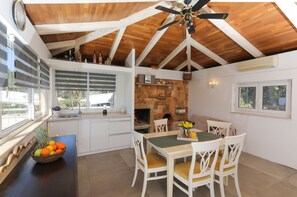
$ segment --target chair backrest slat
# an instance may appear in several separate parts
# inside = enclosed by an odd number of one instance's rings
[[[219,148],[221,143],[221,139],[216,139],[218,140],[214,140],[202,142],[193,142],[192,145],[192,158],[191,165],[189,173],[189,181],[192,183],[193,179],[207,176],[214,176],[215,163],[216,163],[218,155]],[[195,165],[198,165],[195,159],[199,159],[200,167],[199,165],[200,170],[198,173],[194,173]]]
[[[207,120],[208,128],[208,132],[211,133],[212,133],[221,137],[225,136],[229,136],[229,131],[232,123],[226,122],[217,121]]]
[[[166,118],[164,119],[154,120],[155,127],[155,131],[158,132],[167,132],[168,130],[168,124],[167,126],[168,119]]]
[[[143,140],[143,134],[140,133],[135,131],[132,131],[132,142],[133,144],[136,157],[136,162],[141,162],[146,169],[147,167],[147,161],[146,156],[144,151]]]
[[[225,144],[224,153],[221,160],[226,162],[221,162],[220,166],[220,170],[234,166],[237,166],[238,164],[239,158],[241,154],[243,148],[243,144],[246,133],[243,134],[234,136],[228,136],[224,138],[225,142]]]

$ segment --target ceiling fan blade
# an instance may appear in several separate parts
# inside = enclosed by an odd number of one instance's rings
[[[181,13],[175,10],[170,9],[162,6],[158,6],[154,9],[156,9],[166,12],[173,14],[179,14]]]
[[[175,20],[171,22],[170,22],[165,25],[164,25],[157,29],[159,31],[164,29],[170,26],[171,25],[175,24],[175,23],[179,22],[179,20]]]
[[[207,13],[203,14],[199,14],[197,17],[197,18],[204,19],[226,19],[228,17],[228,13]]]
[[[211,0],[200,0],[192,7],[191,11],[194,12],[200,9]]]

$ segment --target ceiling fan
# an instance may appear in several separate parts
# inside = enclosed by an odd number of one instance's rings
[[[159,31],[172,25],[180,21],[179,25],[182,26],[186,23],[186,24],[189,34],[195,33],[195,29],[192,17],[195,17],[195,13],[199,10],[211,0],[198,0],[198,2],[193,6],[190,5],[190,4],[192,0],[184,0],[184,4],[181,10],[182,11],[178,11],[161,6],[157,6],[156,9],[173,14],[182,16],[181,17],[181,18],[168,23],[158,28],[158,32]],[[229,13],[201,13],[196,16],[196,17],[200,19],[223,19],[227,18],[228,14]]]

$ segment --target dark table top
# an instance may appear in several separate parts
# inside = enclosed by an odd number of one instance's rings
[[[38,163],[32,159],[30,154],[33,150],[34,146],[26,154],[12,171],[0,185],[0,196],[3,197],[59,197],[74,197],[78,196],[77,168],[76,135],[69,135],[67,136],[61,136],[55,137],[55,140],[65,143],[67,147],[65,154],[59,159],[53,162],[49,163]]]

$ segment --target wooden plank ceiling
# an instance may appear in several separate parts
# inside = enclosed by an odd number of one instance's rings
[[[297,50],[297,4],[293,1],[284,2],[280,0],[261,2],[233,2],[228,2],[224,0],[213,0],[200,10],[206,12],[226,12],[230,14],[225,21],[194,19],[195,32],[187,37],[185,26],[181,27],[177,23],[162,31],[156,31],[165,19],[170,20],[173,16],[155,9],[158,4],[172,9],[172,2],[126,2],[94,3],[58,4],[38,3],[38,0],[24,0],[28,17],[53,54],[55,58],[62,58],[69,49],[80,48],[82,55],[90,61],[94,52],[103,54],[103,60],[110,56],[114,65],[123,65],[128,54],[133,47],[136,51],[136,60],[137,66],[149,67],[158,66],[163,69],[178,70],[196,70],[218,66],[226,64],[289,51]]]

